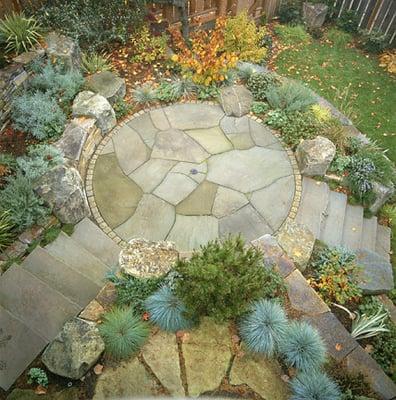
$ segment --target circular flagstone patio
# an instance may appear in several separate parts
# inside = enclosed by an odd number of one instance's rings
[[[161,240],[173,240],[180,251],[189,251],[220,236],[241,233],[246,240],[252,240],[264,234],[276,232],[295,208],[295,183],[296,165],[290,151],[285,150],[272,131],[249,116],[238,118],[226,116],[219,105],[200,103],[183,103],[139,113],[122,124],[103,140],[92,160],[87,180],[87,189],[93,214],[104,231],[116,239],[126,241],[138,237],[156,241]]]

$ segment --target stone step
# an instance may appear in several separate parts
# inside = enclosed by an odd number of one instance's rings
[[[362,249],[373,251],[375,251],[376,242],[377,228],[377,217],[374,217],[370,218],[364,218],[363,221],[363,228],[360,246],[361,250]]]
[[[97,295],[101,287],[66,264],[52,256],[41,247],[37,247],[23,262],[21,266],[25,269],[74,302],[83,308]]]
[[[81,246],[94,255],[105,264],[113,268],[118,265],[119,255],[121,248],[111,239],[94,223],[89,218],[85,218],[77,224],[71,237],[75,241]]]
[[[106,273],[110,270],[106,265],[68,236],[65,233],[61,232],[57,239],[45,247],[45,249],[49,254],[68,265],[98,285],[103,286]]]
[[[302,185],[302,194],[301,203],[297,214],[296,221],[304,225],[314,234],[315,238],[318,238],[320,234],[320,228],[326,211],[328,206],[330,189],[326,183],[304,177]]]
[[[28,366],[33,361],[46,345],[48,341],[42,337],[36,332],[32,330],[19,319],[17,318],[8,311],[0,306],[0,387],[7,391]]]
[[[391,240],[391,230],[388,226],[378,225],[377,228],[377,234],[375,250],[377,253],[388,260],[390,260]]]
[[[0,305],[10,312],[46,340],[50,341],[58,334],[66,320],[78,314],[82,308],[76,304],[23,268],[14,264],[2,276],[0,280]]]
[[[353,251],[359,249],[361,241],[363,225],[363,208],[360,206],[353,206],[348,204],[346,209],[345,216],[343,234],[342,242],[342,246]]]
[[[331,191],[329,197],[329,203],[328,208],[326,213],[326,217],[323,223],[321,228],[321,232],[319,238],[325,243],[330,246],[337,246],[341,245],[344,222],[347,203],[347,196],[342,193]]]

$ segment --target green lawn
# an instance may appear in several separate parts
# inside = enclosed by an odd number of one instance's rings
[[[368,56],[359,50],[344,46],[333,46],[330,42],[323,40],[313,40],[307,44],[294,45],[282,51],[274,61],[274,65],[278,73],[304,81],[319,94],[341,109],[347,93],[355,115],[354,122],[359,130],[378,142],[382,147],[388,149],[388,156],[396,163],[396,79],[379,67],[377,58],[373,56]]]

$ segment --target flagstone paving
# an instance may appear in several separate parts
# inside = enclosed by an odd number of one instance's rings
[[[284,149],[273,131],[248,116],[238,118],[225,116],[220,106],[203,103],[199,104],[174,104],[173,105],[137,114],[112,132],[105,145],[100,147],[94,166],[92,181],[93,194],[96,206],[103,220],[101,225],[104,230],[107,225],[124,242],[138,237],[150,240],[173,240],[180,251],[189,251],[220,236],[241,233],[250,241],[266,233],[275,233],[286,220],[295,201],[295,173],[289,153]]]

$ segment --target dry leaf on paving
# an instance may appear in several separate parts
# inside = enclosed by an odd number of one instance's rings
[[[99,364],[95,365],[95,366],[93,370],[96,376],[97,375],[101,375],[103,371],[104,366],[102,364]]]

